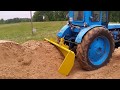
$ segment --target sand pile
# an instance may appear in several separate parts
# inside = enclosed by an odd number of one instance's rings
[[[86,71],[81,69],[79,64],[77,60],[75,60],[75,63],[73,68],[69,75],[69,76],[66,77],[62,75],[57,71],[64,58],[63,56],[56,47],[45,41],[36,41],[32,40],[27,42],[26,42],[21,45],[11,41],[0,41],[0,79],[39,79],[62,79],[60,78],[65,79],[65,78],[70,79],[92,79],[100,78],[104,79],[111,78],[120,78],[120,48],[116,49],[114,53],[113,52],[113,56],[111,59],[110,63],[107,64],[107,66],[105,66],[97,70],[91,71]]]
[[[57,71],[63,59],[64,59],[62,55],[60,55],[59,51],[52,45],[46,42],[31,41],[27,42],[22,45],[17,44],[14,42],[5,41],[1,41],[0,46],[0,78],[60,78],[65,76],[60,75]]]

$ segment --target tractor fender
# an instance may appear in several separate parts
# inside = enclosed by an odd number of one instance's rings
[[[70,27],[67,23],[66,25],[61,28],[61,29],[57,34],[58,37],[61,38],[65,36],[65,35],[70,33]]]
[[[79,44],[80,43],[81,43],[83,38],[86,33],[96,27],[103,27],[102,25],[92,25],[88,27],[81,30],[80,31],[75,40],[75,43]],[[104,28],[105,28],[106,27],[104,27]]]

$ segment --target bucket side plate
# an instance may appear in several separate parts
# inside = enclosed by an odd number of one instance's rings
[[[58,72],[64,75],[68,75],[70,72],[74,64],[75,57],[75,53],[67,48],[66,49],[65,45],[61,45],[56,42],[54,41],[56,40],[50,39],[50,40],[45,38],[45,40],[51,43],[57,47],[62,53],[65,57],[65,58],[60,66],[58,70]]]

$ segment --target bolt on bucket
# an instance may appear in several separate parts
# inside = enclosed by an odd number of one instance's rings
[[[49,39],[51,40],[45,38],[45,40],[53,44],[54,45],[61,51],[65,58],[64,59],[58,70],[58,72],[64,75],[68,75],[70,72],[74,64],[75,57],[75,53],[73,51],[69,50],[69,47],[63,43],[63,39],[62,38],[59,44],[53,39]]]

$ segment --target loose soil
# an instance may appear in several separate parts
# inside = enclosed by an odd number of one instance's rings
[[[31,40],[26,42],[22,44],[19,44],[13,41],[9,41],[1,40],[0,43],[0,79],[113,79],[119,79],[120,77],[120,48],[116,49],[115,50],[111,59],[109,63],[105,66],[97,70],[91,71],[86,71],[82,69],[81,68],[77,60],[75,60],[75,64],[70,73],[68,76],[61,75],[58,71],[58,69],[62,62],[64,58],[64,57],[55,46],[51,44],[46,41],[39,41]]]

